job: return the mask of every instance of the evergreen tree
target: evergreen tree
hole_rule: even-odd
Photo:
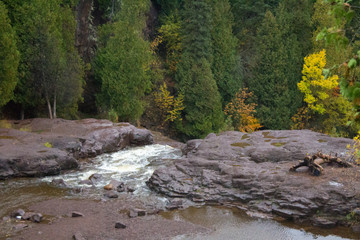
[[[242,79],[246,80],[252,77],[252,74],[250,70],[252,65],[254,64],[254,60],[256,48],[256,33],[262,21],[267,10],[274,12],[280,0],[229,0],[231,5],[231,9],[234,17],[234,26],[233,31],[239,42],[238,45],[238,58],[242,59],[241,69],[239,70],[243,71],[244,78]]]
[[[233,24],[233,17],[230,8],[229,0],[212,0],[212,10],[213,14],[212,21],[212,31],[213,57],[212,72],[222,98],[223,106],[231,100],[236,92],[240,89],[242,84],[241,80],[241,71],[239,71],[240,64],[236,55],[236,50],[238,42],[232,31]]]
[[[288,129],[290,125],[290,120],[291,116],[289,107],[291,102],[289,91],[288,82],[285,69],[287,68],[287,51],[282,41],[282,33],[274,15],[269,11],[267,11],[257,34],[256,64],[252,70],[254,77],[249,80],[249,88],[257,98],[257,102],[258,106],[257,111],[257,116],[264,127],[270,129]]]
[[[123,0],[121,9],[114,22],[104,28],[107,32],[108,39],[104,38],[102,45],[104,46],[99,49],[95,62],[95,75],[101,82],[101,92],[97,97],[97,103],[100,108],[107,111],[114,110],[122,121],[131,121],[138,120],[142,114],[144,109],[144,102],[142,101],[145,91],[149,89],[151,84],[149,76],[150,65],[152,60],[152,55],[149,43],[144,40],[142,31],[145,26],[145,14],[149,6],[149,1],[145,0]]]
[[[180,130],[189,137],[202,137],[212,131],[216,131],[221,127],[223,120],[223,115],[221,107],[221,101],[219,92],[211,70],[211,64],[213,63],[211,29],[211,9],[208,1],[204,0],[189,0],[184,3],[183,38],[182,42],[183,50],[182,60],[178,65],[176,76],[179,91],[184,95],[184,124]]]
[[[21,78],[15,92],[15,101],[21,105],[24,110],[30,107],[42,105],[45,99],[49,113],[49,118],[56,118],[58,102],[60,104],[62,112],[67,112],[66,108],[70,107],[72,112],[75,113],[77,109],[77,102],[81,99],[83,67],[82,62],[74,46],[74,38],[76,25],[74,16],[72,11],[73,3],[60,0],[34,0],[30,2],[12,2],[14,25],[19,41],[19,47],[21,54],[21,58],[19,70]]]
[[[282,42],[284,46],[284,57],[287,64],[285,69],[283,69],[287,82],[289,90],[289,95],[291,99],[291,105],[288,106],[290,110],[291,115],[295,114],[302,103],[303,96],[297,88],[297,83],[301,81],[303,61],[304,57],[310,52],[312,46],[311,41],[312,36],[311,21],[311,17],[312,7],[311,0],[282,0],[276,10],[276,20],[282,35]]]
[[[0,107],[6,104],[13,96],[13,92],[17,83],[17,77],[18,72],[17,71],[19,63],[19,53],[17,49],[15,37],[16,37],[15,33],[10,23],[8,16],[6,7],[4,3],[0,1],[0,57]]]

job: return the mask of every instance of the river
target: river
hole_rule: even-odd
[[[18,208],[25,208],[33,203],[56,197],[61,198],[76,199],[83,198],[100,200],[102,196],[103,186],[109,183],[111,179],[119,180],[136,190],[131,197],[137,200],[162,208],[167,204],[167,199],[149,190],[145,184],[155,169],[165,166],[181,156],[181,151],[172,147],[163,145],[151,145],[142,147],[131,148],[114,153],[106,154],[81,162],[80,170],[67,172],[61,175],[41,178],[31,178],[13,179],[0,182],[0,220]],[[187,200],[186,204],[191,206],[183,210],[167,211],[160,213],[164,218],[181,220],[201,225],[214,230],[214,231],[205,235],[177,236],[174,240],[183,239],[247,239],[251,240],[270,239],[288,240],[297,239],[335,239],[357,239],[357,235],[347,228],[321,229],[306,225],[300,225],[288,222],[279,222],[268,219],[248,217],[243,211],[237,209],[211,206],[198,206]],[[102,179],[92,187],[85,184],[79,184],[80,181],[88,179],[94,173],[102,174]],[[51,180],[61,178],[66,182],[68,188],[60,188],[52,185]]]

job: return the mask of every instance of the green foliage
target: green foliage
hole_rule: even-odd
[[[232,27],[234,25],[232,13],[230,9],[230,5],[228,0],[212,0],[212,31],[211,31],[213,51],[213,61],[211,69],[222,99],[223,106],[232,99],[236,92],[242,85],[242,77],[236,69],[240,65],[236,56],[236,50],[238,42],[236,38],[233,34]]]
[[[110,109],[110,111],[108,113],[108,120],[109,120],[115,123],[118,122],[119,117],[118,116],[115,110],[114,109]]]
[[[211,132],[218,131],[223,123],[223,115],[221,105],[221,100],[216,83],[211,70],[211,66],[213,62],[213,58],[211,28],[211,9],[208,1],[199,0],[191,1],[185,1],[183,15],[184,19],[183,32],[183,39],[182,43],[183,51],[181,61],[178,65],[177,72],[175,76],[178,90],[184,97],[184,111],[183,124],[178,126],[179,130],[188,137],[202,137]]]
[[[19,68],[20,72],[20,80],[16,90],[15,101],[25,107],[40,105],[46,100],[48,106],[50,118],[56,117],[56,113],[57,105],[60,109],[69,108],[73,109],[75,104],[81,99],[82,88],[83,68],[82,62],[74,45],[76,24],[72,9],[73,6],[72,2],[64,2],[60,0],[34,0],[30,2],[18,3],[12,3],[13,10],[12,17],[14,20],[14,25],[19,41],[19,49],[21,53],[21,59]]]
[[[97,97],[97,103],[99,107],[105,110],[114,109],[118,115],[120,121],[134,121],[139,119],[143,112],[144,106],[142,99],[145,93],[149,88],[151,83],[149,75],[150,65],[152,62],[152,53],[149,42],[143,40],[142,30],[145,25],[145,13],[150,3],[146,0],[136,0],[138,1],[123,0],[123,7],[116,18],[116,22],[110,23],[111,27],[105,29],[108,31],[112,29],[112,31],[105,43],[99,50],[95,60],[94,69],[96,77],[101,83],[101,92]]]
[[[18,73],[19,57],[20,59],[19,53],[17,49],[15,32],[10,24],[10,20],[9,20],[6,7],[3,2],[0,1],[0,57],[0,108],[13,98],[13,92],[17,83],[18,77]]]
[[[220,96],[215,82],[212,75],[210,65],[207,60],[203,58],[196,60],[191,60],[184,54],[177,73],[177,77],[179,84],[180,93],[184,95],[184,120],[183,124],[179,130],[187,136],[190,137],[204,137],[209,133],[218,131],[223,123],[223,115],[221,105]]]
[[[311,21],[312,5],[311,0],[281,0],[276,12],[276,20],[279,26],[279,28],[282,34],[282,43],[284,46],[284,52],[283,52],[286,63],[286,68],[283,69],[289,90],[289,95],[291,99],[291,103],[288,107],[291,115],[295,114],[297,110],[301,105],[303,96],[297,89],[297,84],[301,79],[302,74],[301,71],[305,56],[309,54],[312,46],[311,42],[312,34]]]
[[[53,147],[51,143],[50,142],[46,142],[45,144],[44,142],[44,146],[48,148],[52,148]]]
[[[252,70],[254,77],[248,81],[249,90],[252,91],[257,98],[257,102],[258,106],[256,115],[260,122],[265,128],[272,129],[289,129],[291,113],[288,106],[290,105],[291,101],[289,91],[288,79],[286,75],[287,61],[286,49],[282,41],[282,33],[274,15],[268,11],[257,34],[257,53],[256,64]]]

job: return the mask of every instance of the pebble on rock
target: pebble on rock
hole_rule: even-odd
[[[140,216],[144,216],[146,215],[146,211],[142,209],[131,208],[129,212],[129,217],[132,218]]]
[[[120,229],[125,229],[126,228],[126,224],[125,226],[124,224],[120,222],[116,222],[115,224],[115,228]]]
[[[39,223],[41,222],[43,217],[42,214],[38,213],[30,212],[26,212],[22,217],[23,220],[29,220],[35,223]]]
[[[82,217],[85,215],[81,213],[76,211],[73,211],[71,215],[73,217]]]
[[[19,209],[11,213],[11,217],[14,218],[18,217],[18,216],[22,217],[25,213],[26,212],[22,209]]]
[[[113,191],[108,191],[110,192],[106,192],[104,195],[105,197],[112,198],[118,198],[118,194],[117,194]]]
[[[86,240],[86,239],[80,232],[76,232],[73,236],[73,240]]]

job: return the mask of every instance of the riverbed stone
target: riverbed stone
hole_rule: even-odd
[[[23,209],[17,209],[16,211],[12,212],[10,216],[13,218],[15,218],[19,216],[21,217],[24,216],[25,212]]]
[[[110,190],[112,191],[109,191],[105,193],[104,194],[105,197],[112,198],[118,198],[118,194],[114,191]]]
[[[116,222],[115,224],[115,228],[120,229],[125,229],[126,227],[126,225],[120,222]]]
[[[73,238],[71,239],[76,240],[86,240],[86,239],[81,232],[76,232],[73,236]]]
[[[290,168],[309,154],[313,154],[320,151],[326,154],[337,154],[339,158],[347,159],[346,146],[353,143],[351,139],[331,137],[327,135],[307,130],[266,130],[252,133],[230,132],[221,133],[217,136],[212,134],[204,139],[196,139],[188,141],[182,150],[184,154],[182,158],[174,160],[171,165],[156,170],[147,182],[150,189],[170,197],[187,198],[194,201],[202,201],[206,203],[220,203],[231,202],[234,206],[238,204],[252,212],[256,211],[296,221],[310,221],[317,226],[328,227],[336,225],[355,208],[360,207],[357,195],[360,191],[360,186],[354,182],[360,182],[360,176],[358,176],[359,167],[347,168],[341,168],[335,165],[324,165],[324,174],[319,177],[312,176],[305,171],[288,172]],[[321,218],[316,217],[321,212]]]
[[[67,187],[67,186],[66,182],[62,179],[53,179],[51,182],[51,184],[57,187]]]
[[[27,212],[22,216],[23,221],[24,220],[29,220],[35,223],[40,223],[42,221],[43,217],[43,215],[41,213]]]
[[[93,157],[103,153],[114,152],[131,145],[144,145],[153,143],[153,138],[151,132],[145,129],[139,129],[127,123],[113,123],[107,120],[91,119],[75,120],[35,118],[21,121],[8,121],[12,128],[0,128],[0,146],[0,180],[15,177],[40,177],[60,174],[62,170],[76,169],[79,165],[77,159]]]
[[[142,209],[134,208],[130,208],[129,213],[129,217],[132,218],[140,216],[145,216],[146,214],[146,210]]]
[[[104,177],[100,174],[96,173],[92,174],[88,179],[89,180],[94,184],[95,184],[102,180],[103,178]]]
[[[71,214],[71,217],[82,217],[85,215],[82,213],[77,211],[73,211]]]

